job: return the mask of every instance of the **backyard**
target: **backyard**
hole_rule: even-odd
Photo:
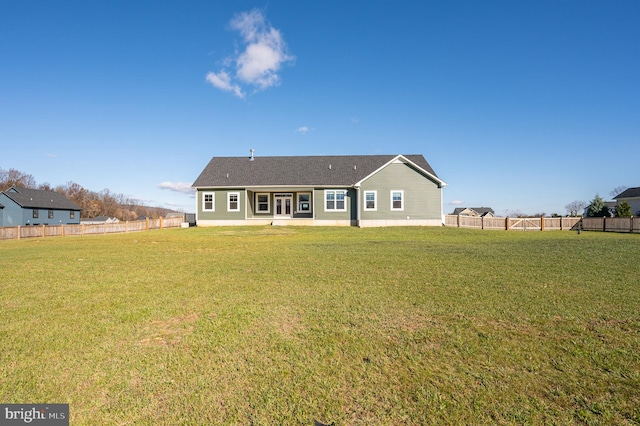
[[[640,235],[596,232],[549,231],[543,232],[488,231],[454,228],[367,228],[223,227],[176,229],[97,236],[40,238],[0,241],[0,403],[69,403],[71,425],[288,424],[382,425],[465,424],[640,424]]]

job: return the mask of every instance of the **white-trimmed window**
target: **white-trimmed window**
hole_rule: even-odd
[[[227,195],[227,210],[231,212],[235,212],[240,211],[240,193],[238,192],[229,192]]]
[[[215,193],[211,192],[204,192],[203,195],[202,202],[203,202],[202,206],[202,210],[205,211],[215,211]]]
[[[346,200],[346,190],[325,190],[325,211],[347,211]]]
[[[256,193],[255,197],[256,211],[258,213],[270,213],[270,195],[267,193]]]
[[[400,211],[404,210],[404,191],[402,190],[392,190],[390,196],[391,194],[391,204],[390,209],[393,211]]]
[[[298,212],[305,213],[311,212],[311,193],[298,193],[297,196],[297,200]]]
[[[377,209],[377,191],[364,191],[364,210],[367,211],[376,211]]]

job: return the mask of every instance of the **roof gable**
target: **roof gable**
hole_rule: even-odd
[[[4,193],[7,197],[23,208],[38,208],[47,209],[70,210],[80,211],[81,209],[74,203],[65,197],[64,195],[54,191],[30,189],[18,187],[12,187]]]
[[[401,158],[434,178],[440,183],[445,184],[437,176],[431,167],[422,155],[358,155],[354,156],[302,156],[246,157],[213,157],[193,184],[192,187],[237,187],[260,186],[353,186],[370,176],[394,160]]]

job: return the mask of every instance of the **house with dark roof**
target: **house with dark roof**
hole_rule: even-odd
[[[79,224],[81,208],[58,192],[23,188],[14,186],[5,191],[0,193],[0,213],[0,226],[58,225],[63,224]]]
[[[455,208],[452,214],[457,216],[482,217],[495,217],[495,213],[493,209],[488,207],[464,207],[462,208]]]
[[[120,222],[118,218],[101,215],[102,216],[98,216],[91,218],[89,218],[81,219],[81,223],[84,224],[88,225],[93,224],[107,224],[118,223]]]
[[[439,226],[443,224],[442,191],[445,185],[422,155],[362,155],[340,156],[289,156],[253,157],[253,151],[251,157],[213,157],[192,185],[196,191],[196,222],[198,226],[260,224],[291,225],[394,226]]]
[[[633,187],[625,190],[614,198],[618,204],[625,201],[628,202],[631,207],[632,214],[635,216],[640,216],[640,187]]]

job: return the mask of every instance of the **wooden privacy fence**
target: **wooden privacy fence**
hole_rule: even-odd
[[[63,236],[69,236],[98,235],[112,233],[121,233],[180,227],[184,220],[181,216],[180,217],[166,218],[151,219],[104,224],[82,224],[60,225],[21,226],[9,227],[0,227],[0,240],[42,237]]]
[[[520,230],[524,231],[567,230],[603,231],[612,232],[629,232],[640,233],[640,218],[632,217],[619,217],[611,218],[589,217],[588,218],[576,217],[536,218],[517,218],[475,217],[451,215],[445,215],[445,226],[495,230]]]
[[[463,228],[471,228],[493,230],[511,230],[534,231],[557,230],[570,230],[575,228],[582,218],[578,217],[537,218],[483,217],[476,217],[453,215],[445,215],[445,226],[451,226]]]
[[[591,217],[581,219],[581,224],[582,230],[591,231],[623,232],[629,232],[640,233],[640,218],[636,217],[615,217],[611,218]]]

